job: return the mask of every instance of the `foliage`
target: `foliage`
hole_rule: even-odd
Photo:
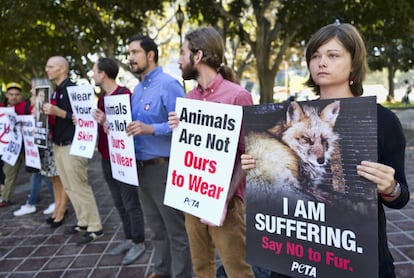
[[[413,67],[414,36],[413,27],[414,2],[410,0],[282,0],[182,0],[182,8],[188,17],[186,26],[211,25],[219,30],[226,42],[228,63],[237,71],[239,78],[247,68],[256,73],[260,89],[260,103],[273,102],[273,88],[276,74],[283,69],[286,62],[300,64],[303,59],[291,59],[291,57],[302,57],[305,43],[312,33],[322,26],[336,21],[353,23],[361,30],[366,40],[369,53],[369,64],[372,70],[388,69],[390,94],[393,95],[393,80],[396,70],[405,71]],[[168,53],[177,46],[173,42],[174,34],[158,31],[173,20],[170,8],[176,6],[176,2],[164,0],[123,1],[95,0],[0,0],[1,29],[0,68],[0,83],[5,83],[12,80],[24,83],[28,90],[31,78],[43,75],[46,60],[53,55],[62,55],[68,58],[71,68],[75,74],[85,77],[96,55],[124,59],[126,39],[136,32],[148,33],[160,43],[162,53]]]
[[[389,98],[394,99],[394,78],[397,70],[405,72],[413,68],[414,64],[414,47],[414,34],[412,31],[414,26],[414,22],[412,18],[414,13],[414,3],[409,0],[396,0],[392,1],[374,1],[366,13],[366,19],[364,25],[360,27],[365,37],[367,44],[367,48],[369,52],[368,61],[371,70],[381,70],[385,68],[388,70],[388,76]]]
[[[249,1],[241,0],[217,1],[189,0],[187,6],[188,12],[193,19],[200,23],[207,23],[221,30],[224,38],[228,41],[227,35],[236,35],[248,50],[244,52],[253,55],[260,87],[260,103],[273,102],[273,89],[275,77],[278,71],[283,68],[283,63],[290,59],[290,55],[299,54],[289,50],[294,46],[300,53],[303,49],[304,38],[308,38],[318,28],[329,23],[333,23],[336,19],[345,17],[347,8],[355,1],[333,0],[281,0],[277,1],[263,0]],[[239,58],[238,66],[248,59]]]
[[[60,55],[68,58],[71,68],[76,75],[84,76],[91,67],[90,53],[112,57],[116,57],[123,52],[123,48],[127,38],[140,30],[145,30],[146,17],[149,10],[159,14],[162,12],[162,0],[141,1],[110,1],[106,0],[96,1],[74,0],[35,0],[31,1],[21,0],[0,0],[1,30],[0,44],[4,47],[0,48],[0,80],[7,82],[11,80],[23,82],[28,88],[31,78],[43,75],[45,64],[49,56]]]
[[[243,52],[254,57],[253,59],[246,55],[244,60],[240,55],[240,51],[233,55],[239,60],[234,65],[236,69],[245,68],[245,61],[254,61],[260,86],[260,103],[273,102],[273,88],[275,76],[282,67],[284,61],[289,61],[290,55],[299,54],[303,51],[304,44],[314,31],[325,25],[336,21],[354,24],[362,31],[367,38],[367,44],[370,51],[377,48],[386,50],[380,55],[383,61],[370,59],[370,64],[375,69],[380,69],[389,65],[395,65],[395,69],[405,70],[412,67],[410,58],[413,43],[408,31],[412,26],[407,22],[412,22],[410,15],[414,14],[410,0],[385,1],[379,0],[364,1],[342,0],[281,0],[277,1],[263,0],[240,0],[216,1],[188,0],[187,9],[192,19],[199,23],[209,24],[221,30],[224,38],[229,42],[228,36],[237,36],[248,50]],[[289,51],[289,48],[296,48],[298,51]],[[405,32],[399,32],[400,28]]]

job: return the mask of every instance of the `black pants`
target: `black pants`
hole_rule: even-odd
[[[0,157],[0,184],[4,184],[5,180],[5,175],[3,171],[4,160],[3,162],[2,157],[1,155]]]
[[[144,218],[139,197],[138,188],[135,186],[123,183],[113,178],[112,175],[110,161],[102,159],[101,163],[104,176],[110,190],[114,204],[117,209],[121,219],[124,232],[126,239],[130,239],[135,243],[140,243],[145,241],[144,227]]]

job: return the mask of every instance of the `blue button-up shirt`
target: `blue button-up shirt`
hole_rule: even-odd
[[[154,135],[140,135],[134,136],[134,143],[136,158],[138,160],[147,160],[159,157],[169,157],[171,145],[171,136],[172,132],[168,124],[168,112],[175,111],[176,101],[176,97],[186,97],[183,88],[179,81],[164,72],[161,67],[156,67],[154,70],[147,74],[143,80],[135,87],[132,97],[132,121],[138,120],[146,124],[151,124],[154,129]]]

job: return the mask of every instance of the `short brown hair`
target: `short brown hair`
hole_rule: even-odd
[[[306,59],[308,70],[312,55],[323,45],[333,38],[336,38],[350,54],[351,58],[351,65],[353,70],[350,74],[350,82],[352,79],[352,86],[350,83],[350,88],[354,96],[360,96],[363,92],[363,81],[368,70],[367,59],[367,53],[364,41],[361,35],[353,25],[347,23],[341,24],[336,23],[327,25],[318,30],[310,39],[306,47]],[[305,84],[313,89],[318,96],[320,93],[320,88],[312,79],[311,74]]]

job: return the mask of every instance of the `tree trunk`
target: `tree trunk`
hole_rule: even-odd
[[[388,84],[389,90],[387,98],[387,101],[392,102],[394,102],[394,80],[395,72],[396,70],[392,63],[388,64]]]
[[[258,79],[259,79],[260,91],[260,104],[270,103],[274,103],[273,94],[274,80],[275,76],[273,76],[269,72],[266,74],[259,74]]]

